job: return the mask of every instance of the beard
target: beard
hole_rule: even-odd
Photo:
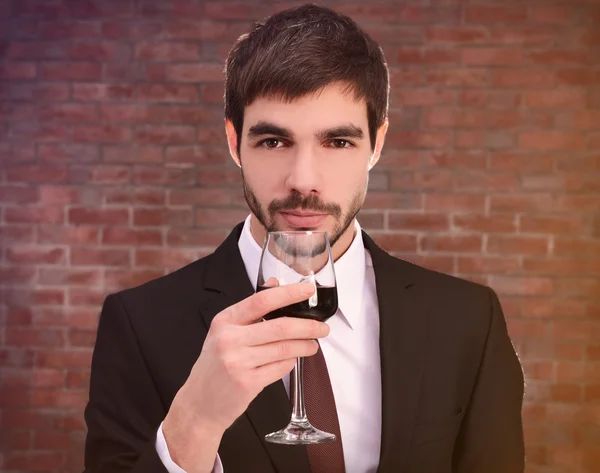
[[[337,203],[324,203],[315,193],[305,198],[300,192],[293,190],[287,198],[272,200],[266,209],[260,202],[244,177],[242,169],[243,190],[245,199],[250,209],[265,229],[269,232],[283,231],[277,227],[275,218],[278,212],[286,210],[308,210],[331,215],[335,221],[332,231],[329,235],[329,242],[332,247],[346,231],[362,207],[366,194],[366,187],[357,189],[353,196],[346,212],[342,211],[341,205]],[[327,248],[326,244],[312,250],[313,256],[324,252]],[[311,228],[293,228],[297,231],[307,231]],[[289,252],[293,252],[290,247]]]

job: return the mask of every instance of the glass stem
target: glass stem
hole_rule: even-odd
[[[293,370],[292,373],[294,384],[293,401],[293,409],[291,421],[293,423],[304,423],[308,422],[304,402],[303,381],[303,358],[299,357]]]

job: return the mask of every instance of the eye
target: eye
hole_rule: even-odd
[[[348,148],[353,146],[355,145],[351,142],[347,140],[343,139],[334,139],[330,141],[330,147],[341,149]]]
[[[267,138],[259,143],[257,146],[259,147],[263,147],[271,149],[280,148],[284,146],[284,143],[280,140],[276,138]]]

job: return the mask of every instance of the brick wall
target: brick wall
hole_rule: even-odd
[[[81,472],[85,430],[81,414],[87,398],[88,370],[100,303],[108,292],[135,285],[166,273],[210,252],[247,211],[240,189],[240,175],[227,154],[222,119],[222,64],[231,43],[257,19],[283,6],[254,1],[232,3],[168,0],[5,0],[0,3],[0,296],[0,470],[11,473],[36,471]],[[357,19],[384,47],[392,74],[390,129],[383,158],[371,176],[370,193],[361,218],[364,225],[384,247],[407,260],[491,285],[499,294],[528,380],[524,410],[529,473],[593,473],[600,469],[600,1],[407,0],[400,2],[328,2]]]

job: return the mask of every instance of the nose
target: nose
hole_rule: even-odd
[[[320,194],[322,189],[322,176],[319,167],[319,160],[316,152],[308,147],[302,147],[298,146],[296,154],[292,157],[292,162],[286,182],[286,185],[289,191],[296,191],[306,197],[313,193]]]

